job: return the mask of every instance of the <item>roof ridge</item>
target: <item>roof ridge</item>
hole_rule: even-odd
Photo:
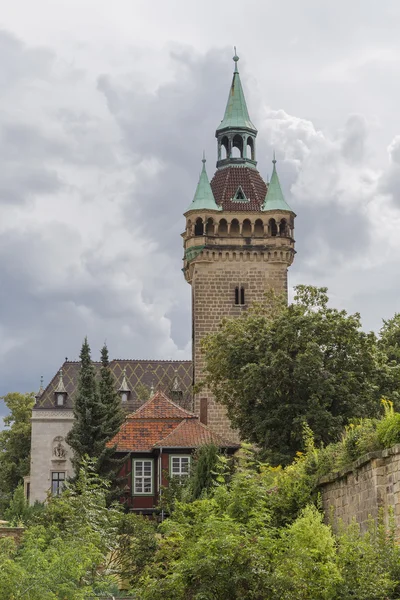
[[[162,390],[158,390],[158,391],[139,407],[137,410],[130,414],[132,418],[136,418],[132,415],[136,415],[142,411],[146,407],[155,399],[160,396],[170,404],[176,408],[181,412],[189,416],[186,418],[193,418],[197,418],[197,415],[186,410],[176,403],[171,400]],[[168,416],[163,418],[168,419]],[[187,417],[183,417],[181,418],[185,418]]]
[[[189,420],[187,419],[183,419],[174,429],[165,436],[156,442],[153,446],[154,447],[155,447],[160,444],[160,442],[168,438],[168,436],[176,432],[179,428],[183,427],[181,426]]]

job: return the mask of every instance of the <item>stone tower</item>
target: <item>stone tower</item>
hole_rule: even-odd
[[[272,288],[278,293],[287,294],[287,270],[293,261],[295,252],[293,235],[295,215],[284,199],[277,172],[275,156],[270,184],[266,184],[257,169],[256,154],[256,142],[257,130],[250,119],[238,71],[238,57],[235,53],[234,60],[235,68],[224,117],[216,132],[218,151],[217,169],[210,184],[205,167],[205,158],[194,198],[185,214],[187,227],[183,234],[184,244],[184,276],[192,287],[192,341],[194,384],[202,381],[204,365],[200,344],[204,335],[216,330],[223,317],[237,317],[253,302],[262,300],[265,292]],[[203,423],[207,424],[220,434],[232,436],[229,421],[223,407],[217,404],[208,389],[204,389],[195,395],[194,408]]]

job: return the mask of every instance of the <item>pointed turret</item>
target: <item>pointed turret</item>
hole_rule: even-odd
[[[235,65],[232,82],[225,111],[224,117],[216,131],[216,135],[218,142],[218,155],[217,168],[229,166],[246,166],[254,169],[257,164],[255,157],[255,141],[257,134],[257,130],[250,118],[242,86],[238,69],[238,64],[239,58],[236,53],[235,47],[235,54],[233,58]]]
[[[284,198],[276,168],[276,164],[275,153],[272,163],[273,163],[273,169],[271,179],[268,185],[268,189],[262,209],[264,211],[277,210],[281,210],[293,212],[287,203]]]
[[[257,130],[251,121],[247,107],[238,69],[238,64],[239,58],[236,53],[236,47],[233,59],[235,63],[235,67],[231,86],[225,111],[224,117],[217,129],[217,133],[232,128],[242,128],[250,130],[256,134]]]
[[[202,161],[203,165],[199,180],[195,194],[192,202],[186,211],[197,210],[222,210],[220,206],[218,206],[215,200],[210,184],[206,170],[205,166],[206,160],[203,154]]]

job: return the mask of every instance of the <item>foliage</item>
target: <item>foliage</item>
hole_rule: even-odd
[[[217,472],[217,466],[219,459],[219,450],[216,445],[211,443],[200,447],[197,451],[194,457],[193,467],[191,477],[192,498],[196,499],[200,498],[202,494],[206,493],[215,484],[215,476]]]
[[[393,531],[387,532],[382,524],[372,524],[368,536],[362,536],[358,528],[343,529],[337,537],[329,526],[323,523],[323,518],[299,482],[309,477],[308,470],[318,459],[318,453],[310,444],[306,454],[299,456],[291,467],[276,469],[259,462],[248,447],[243,448],[238,458],[237,469],[228,482],[212,487],[206,497],[190,502],[177,503],[173,514],[160,527],[161,536],[156,539],[156,552],[144,568],[141,577],[132,591],[143,600],[162,600],[167,597],[176,600],[200,600],[222,598],[250,600],[332,600],[352,598],[374,600],[400,597],[397,585],[399,578],[400,552],[394,541]],[[295,497],[300,488],[295,511],[282,517],[285,510],[282,500]]]
[[[118,460],[114,458],[115,448],[107,445],[118,431],[123,421],[124,417],[115,388],[115,383],[109,366],[108,353],[106,346],[102,348],[102,361],[99,386],[97,382],[95,369],[91,359],[90,348],[86,337],[80,353],[81,366],[79,374],[77,393],[74,404],[74,423],[66,439],[74,453],[72,461],[76,473],[80,469],[84,455],[96,460],[96,469],[98,473],[114,480],[124,459]]]
[[[30,459],[31,431],[31,412],[35,401],[33,393],[25,394],[15,393],[8,394],[2,398],[10,412],[4,419],[4,424],[6,428],[0,432],[0,513],[2,513],[9,503],[14,491],[22,481],[24,476],[29,473]]]
[[[238,318],[224,320],[219,330],[206,338],[203,344],[207,373],[205,382],[209,385],[217,400],[226,406],[231,421],[240,431],[242,437],[258,445],[273,464],[288,463],[301,447],[303,423],[307,423],[314,432],[317,445],[337,440],[343,428],[353,418],[375,417],[379,409],[379,389],[384,353],[378,350],[375,334],[361,331],[360,316],[328,307],[326,289],[298,285],[294,302],[289,306],[270,294],[264,305],[255,306]]]
[[[0,600],[23,597],[29,600],[50,600],[61,598],[77,600],[96,596],[101,593],[109,594],[125,579],[128,585],[134,584],[141,569],[150,560],[156,546],[155,537],[155,524],[137,515],[125,515],[119,505],[107,507],[107,498],[109,483],[97,474],[95,462],[84,458],[75,481],[67,483],[64,492],[59,496],[49,496],[47,503],[36,517],[36,525],[28,526],[20,544],[16,545],[9,539],[0,539]]]
[[[377,436],[382,448],[387,448],[400,442],[400,413],[394,411],[393,403],[384,399],[382,402],[384,409],[384,416],[377,424]]]
[[[342,573],[342,580],[338,588],[340,600],[350,600],[354,598],[361,600],[396,598],[400,598],[400,575],[399,550],[395,542],[394,526],[392,521],[388,531],[384,525],[382,514],[376,523],[372,518],[369,523],[368,533],[360,536],[360,528],[355,522],[348,528],[343,527],[338,537],[338,565]]]
[[[396,313],[393,318],[383,321],[383,325],[380,331],[380,336],[378,342],[378,347],[386,359],[380,375],[379,383],[382,396],[389,396],[394,403],[396,407],[400,409],[400,313]]]

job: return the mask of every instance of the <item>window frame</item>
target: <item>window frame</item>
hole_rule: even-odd
[[[134,458],[132,461],[132,496],[154,496],[155,492],[154,491],[154,458]],[[150,477],[151,481],[151,492],[136,492],[136,464],[142,462],[140,463],[149,462],[151,465],[151,473]],[[149,477],[145,477],[143,468],[143,475],[137,477],[142,480],[142,489],[144,489],[144,479]]]
[[[54,496],[59,496],[62,492],[65,485],[66,479],[66,471],[51,471],[51,494]],[[56,475],[56,473],[59,477],[62,473],[64,479],[57,478],[59,479],[54,479],[54,475]],[[54,483],[58,483],[58,484],[56,492],[54,492],[53,485]],[[62,486],[60,486],[60,483],[62,483]]]
[[[235,306],[246,306],[245,289],[246,288],[243,285],[237,286],[235,288],[234,294],[235,292],[235,299],[234,297],[235,302]]]
[[[169,465],[169,473],[170,477],[176,477],[180,479],[184,477],[188,477],[190,474],[191,461],[192,457],[191,454],[170,454]],[[180,463],[180,472],[178,473],[173,473],[173,459],[175,458],[180,458],[178,459],[187,458],[188,460],[188,469],[187,473],[182,473],[181,462]]]

